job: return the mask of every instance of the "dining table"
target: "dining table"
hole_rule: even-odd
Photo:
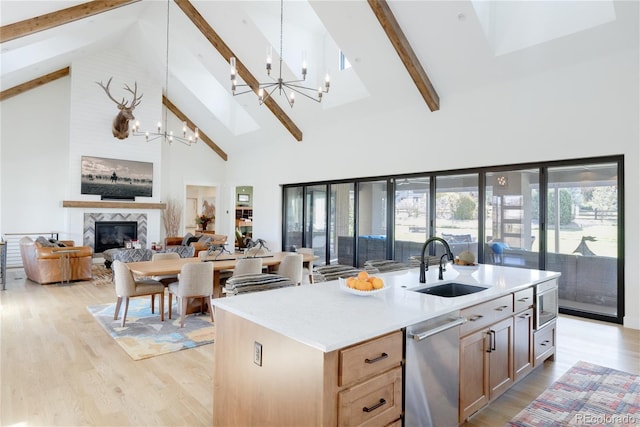
[[[223,295],[220,282],[221,272],[226,271],[232,272],[238,260],[247,257],[244,253],[224,253],[219,255],[212,255],[205,257],[195,257],[134,262],[126,263],[133,274],[140,277],[161,276],[177,274],[181,272],[182,267],[186,264],[198,262],[212,262],[214,267],[213,290],[213,297],[217,298]],[[262,259],[262,265],[267,267],[268,272],[272,273],[277,269],[284,256],[292,252],[270,252],[264,255],[255,256]],[[303,254],[303,265],[307,266],[319,257],[312,254]]]

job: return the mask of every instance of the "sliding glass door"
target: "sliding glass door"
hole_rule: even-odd
[[[288,250],[295,246],[296,248],[303,246],[303,197],[303,186],[289,187],[284,189],[283,206],[284,229],[283,236],[283,248]]]
[[[330,217],[329,226],[330,230],[329,243],[329,263],[337,263],[347,265],[353,265],[354,259],[355,208],[355,183],[350,183],[338,184],[330,184]],[[324,261],[324,254],[322,254],[322,261]]]
[[[394,259],[403,263],[416,264],[416,259],[420,256],[422,247],[430,234],[430,177],[418,177],[414,178],[395,179],[394,225]]]
[[[471,174],[440,176],[436,177],[435,236],[443,238],[449,245],[455,257],[464,251],[469,251],[474,254],[476,260],[478,260],[478,240],[479,230],[478,216],[479,196],[478,173]],[[440,256],[445,253],[442,244],[433,245],[435,252],[431,251],[431,255]]]
[[[618,316],[618,275],[619,239],[620,230],[619,217],[620,210],[618,182],[618,165],[614,163],[555,167],[548,168],[546,269],[562,272],[559,282],[559,302],[561,309],[572,310],[607,316]]]
[[[374,260],[387,259],[387,180],[380,180],[376,181],[367,181],[358,183],[358,189],[357,210],[358,214],[357,231],[357,254],[356,267],[363,267],[366,260]]]
[[[560,310],[566,313],[621,323],[623,318],[624,256],[623,157],[616,157],[481,168],[470,170],[355,179],[348,181],[285,185],[283,195],[283,249],[293,245],[311,247],[319,257],[318,264],[330,263],[362,267],[367,260],[394,259],[414,266],[425,241],[432,235],[446,240],[456,256],[463,251],[471,251],[480,263],[522,268],[558,271],[562,273],[559,282]],[[433,244],[428,253],[435,263],[444,252],[443,245]]]
[[[525,169],[494,172],[488,172],[485,176],[485,234],[484,263],[524,268],[539,269],[539,246],[540,242],[539,229],[539,198],[540,174],[539,169]]]

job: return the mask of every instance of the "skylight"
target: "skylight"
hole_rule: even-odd
[[[493,49],[496,56],[503,55],[611,22],[616,20],[614,7],[612,1],[500,1],[472,0],[472,4],[483,28],[486,37]]]

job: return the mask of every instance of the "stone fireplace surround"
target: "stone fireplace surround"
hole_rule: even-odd
[[[83,236],[83,245],[90,246],[95,249],[95,221],[136,221],[138,226],[137,237],[143,249],[147,247],[147,214],[133,213],[129,214],[119,213],[84,213]]]

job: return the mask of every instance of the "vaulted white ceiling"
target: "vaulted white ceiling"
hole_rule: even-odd
[[[388,0],[389,6],[440,98],[441,110],[458,93],[611,54],[622,49],[638,49],[638,3],[627,1],[512,1],[416,1]],[[149,72],[160,82],[165,82],[167,7],[169,11],[169,65],[167,97],[221,147],[230,155],[257,143],[293,143],[295,139],[265,106],[259,106],[254,94],[231,97],[228,58],[223,58],[173,1],[143,0],[136,3],[40,32],[2,43],[0,89],[4,90],[70,65],[75,58],[109,48],[119,47],[149,66]],[[317,88],[327,71],[331,74],[331,89],[320,104],[298,97],[292,110],[283,97],[276,96],[276,101],[303,133],[343,120],[351,120],[400,108],[422,108],[426,114],[439,114],[430,111],[367,1],[288,0],[284,2],[283,55],[285,79],[299,78],[302,53],[306,53],[309,70],[308,85]],[[267,81],[264,64],[267,45],[273,46],[275,75],[278,71],[280,20],[280,3],[276,1],[215,1],[193,0],[192,4],[259,81]],[[84,3],[80,1],[3,0],[0,4],[1,26]],[[343,71],[338,70],[339,48],[344,52],[352,67]]]

